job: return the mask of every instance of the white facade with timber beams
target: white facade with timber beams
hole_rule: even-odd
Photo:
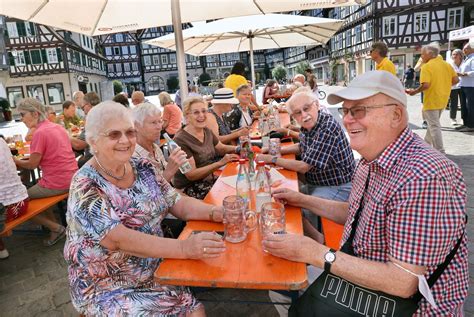
[[[52,105],[56,110],[60,110],[63,102],[72,99],[72,92],[79,90],[86,92],[95,91],[103,98],[112,96],[111,85],[106,77],[105,60],[99,53],[94,39],[83,35],[25,21],[6,18],[6,30],[5,43],[8,53],[9,77],[6,82],[6,93],[13,109],[21,98],[28,97],[36,98],[46,105]]]
[[[376,41],[383,41],[389,46],[389,57],[395,65],[398,77],[402,78],[407,65],[415,65],[420,55],[420,49],[424,45],[437,40],[440,44],[444,58],[448,45],[448,36],[450,31],[470,25],[474,20],[474,5],[473,1],[423,0],[368,0],[365,5],[359,6],[335,8],[330,11],[329,18],[345,19],[347,21],[330,42],[332,77],[332,83],[350,82],[356,75],[375,68],[374,64],[371,60],[369,54],[372,43]],[[463,43],[454,43],[454,47],[459,47]]]

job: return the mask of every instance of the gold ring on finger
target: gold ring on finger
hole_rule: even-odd
[[[205,246],[203,249],[204,254],[205,252],[206,254],[207,249]]]

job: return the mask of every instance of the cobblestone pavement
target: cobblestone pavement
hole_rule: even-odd
[[[43,237],[36,235],[30,235],[18,233],[4,240],[10,252],[10,259],[0,261],[0,316],[78,316],[71,304],[69,295],[65,262],[62,256],[63,242],[50,248],[43,247],[41,241]],[[277,316],[276,311],[272,305],[259,305],[247,303],[251,301],[269,301],[266,291],[239,290],[231,290],[225,289],[198,293],[198,298],[214,300],[210,302],[204,302],[209,316]],[[468,236],[472,239],[474,235],[474,224],[472,220],[474,212],[474,133],[464,133],[456,132],[451,128],[447,110],[442,116],[443,134],[447,155],[461,167],[469,190],[468,195],[467,211],[471,220],[468,226]],[[419,96],[409,97],[410,126],[419,135],[424,136],[425,130],[421,129],[421,114],[419,100]],[[465,304],[466,316],[474,316],[474,291],[471,287],[470,294]],[[474,261],[473,244],[471,244],[469,261],[472,287],[474,279]],[[222,300],[237,300],[242,301],[237,303],[229,303]],[[332,87],[323,88],[328,92],[338,88]]]

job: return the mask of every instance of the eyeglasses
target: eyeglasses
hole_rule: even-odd
[[[339,113],[344,117],[348,114],[350,113],[353,118],[359,120],[359,119],[363,119],[366,115],[368,109],[378,108],[382,108],[388,106],[395,106],[398,104],[383,104],[385,105],[361,106],[357,106],[349,108],[345,108],[343,107],[338,109]]]
[[[198,116],[201,114],[207,114],[208,112],[208,110],[206,109],[201,109],[203,110],[198,110],[191,112],[192,115],[197,117]]]
[[[308,113],[312,108],[315,103],[314,101],[308,104],[303,105],[302,109],[300,110],[293,111],[292,114],[293,117],[298,117],[302,115],[302,112]]]
[[[121,139],[123,134],[129,139],[133,139],[136,138],[137,134],[137,130],[133,129],[129,129],[124,132],[123,132],[119,130],[111,130],[107,132],[101,133],[100,134],[107,137],[111,140],[113,141],[117,141]]]

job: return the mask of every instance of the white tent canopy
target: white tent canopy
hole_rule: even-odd
[[[183,35],[184,49],[186,53],[197,56],[246,51],[251,51],[251,41],[254,50],[310,45],[325,44],[342,25],[343,21],[339,20],[292,15],[269,14],[264,15],[227,18],[184,30]],[[168,35],[144,42],[145,43],[169,49],[176,50],[174,33]]]
[[[91,36],[122,32],[160,26],[173,25],[176,34],[178,71],[183,97],[187,95],[186,69],[184,53],[181,44],[181,23],[208,20],[229,17],[292,11],[297,10],[305,10],[364,4],[367,0],[226,0],[0,0],[0,14],[11,17],[42,24]]]
[[[193,55],[207,55],[246,51],[250,51],[252,81],[255,85],[253,51],[255,50],[322,44],[326,43],[342,25],[344,21],[338,20],[293,15],[273,14],[263,15],[228,18],[212,22],[183,31],[183,46],[186,53]],[[170,34],[146,42],[147,44],[175,50],[175,34]]]
[[[241,16],[298,10],[304,10],[343,6],[357,5],[366,0],[224,0],[90,0],[0,0],[0,14],[47,25],[92,36],[173,24],[172,17],[172,2],[179,2],[181,22],[190,22],[216,19],[226,17]]]
[[[449,41],[467,40],[472,39],[474,38],[474,26],[468,26],[468,27],[456,30],[450,31],[449,34]]]

